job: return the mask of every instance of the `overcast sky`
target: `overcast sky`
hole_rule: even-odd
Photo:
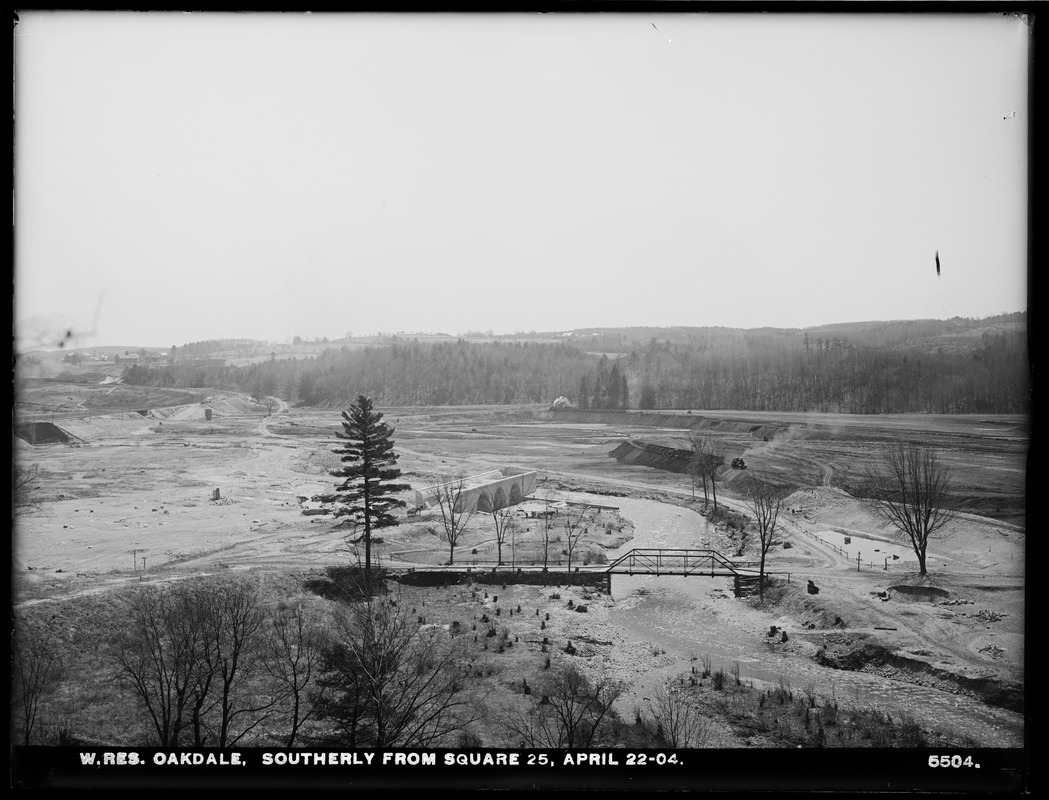
[[[168,345],[227,336],[275,340],[383,332],[548,331],[617,326],[808,327],[835,322],[984,316],[1026,309],[1029,30],[1022,18],[998,14],[547,14],[479,15],[24,12],[15,32],[15,317],[19,348],[50,346],[68,328],[76,334],[73,345]]]

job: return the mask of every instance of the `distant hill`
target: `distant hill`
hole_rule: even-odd
[[[571,343],[604,353],[627,353],[655,342],[661,345],[682,346],[713,346],[730,342],[761,341],[789,344],[807,342],[811,348],[818,342],[846,342],[855,347],[890,349],[905,349],[933,353],[943,348],[968,351],[982,347],[984,336],[1027,335],[1027,312],[1016,312],[982,319],[954,318],[947,320],[906,320],[849,322],[803,328],[779,328],[767,327],[750,329],[717,327],[635,327],[574,329],[565,339]]]
[[[121,375],[128,384],[226,389],[278,397],[302,405],[345,407],[363,393],[380,405],[471,405],[550,404],[563,396],[576,408],[707,409],[855,413],[1029,413],[1031,401],[1026,312],[981,319],[921,320],[849,323],[804,329],[693,327],[606,328],[471,338],[427,334],[424,339],[410,334],[279,345],[248,341],[195,344],[175,347],[173,364],[131,365]]]
[[[207,340],[162,348],[109,347],[29,353],[16,359],[19,377],[64,377],[75,373],[117,375],[130,385],[225,389],[278,397],[297,404],[345,407],[363,393],[380,405],[471,405],[550,404],[563,396],[576,408],[707,409],[857,413],[1029,413],[1031,405],[1026,311],[980,319],[869,321],[820,326],[806,329],[697,327],[624,327],[493,335],[400,334],[278,344],[248,339]],[[134,354],[144,352],[150,357],[134,360]]]

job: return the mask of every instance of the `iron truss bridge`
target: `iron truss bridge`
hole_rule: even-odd
[[[755,577],[759,575],[758,563],[750,561],[746,562],[734,561],[712,549],[632,549],[603,568],[605,572],[619,574],[690,575],[713,577],[717,576],[738,577]],[[766,576],[773,574],[766,570]]]

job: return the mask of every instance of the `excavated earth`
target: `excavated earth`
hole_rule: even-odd
[[[1026,616],[1024,498],[1029,425],[1021,418],[853,418],[823,415],[748,415],[738,412],[564,414],[540,408],[387,408],[404,477],[413,487],[431,485],[439,476],[479,473],[509,465],[541,472],[537,497],[608,507],[581,552],[610,561],[634,548],[712,548],[730,554],[741,545],[738,521],[749,514],[741,491],[749,473],[791,478],[797,488],[784,504],[778,540],[767,558],[777,586],[765,599],[733,597],[731,580],[614,575],[611,597],[582,588],[562,589],[555,604],[542,587],[508,588],[521,603],[547,604],[560,632],[586,655],[586,664],[630,682],[623,712],[650,699],[655,679],[687,673],[690,660],[709,651],[760,680],[776,681],[776,670],[795,669],[798,681],[904,697],[910,687],[935,691],[940,703],[925,712],[930,723],[946,716],[992,746],[1017,746],[1023,741]],[[15,463],[40,468],[39,507],[17,516],[14,535],[12,585],[16,613],[49,608],[46,619],[62,620],[61,607],[140,584],[226,570],[315,574],[356,557],[343,536],[309,499],[330,488],[339,410],[266,407],[237,394],[200,392],[192,402],[133,411],[101,408],[89,392],[70,389],[54,424],[69,434],[69,441],[43,444],[15,438]],[[977,499],[976,510],[959,516],[930,547],[930,576],[919,577],[914,559],[865,503],[850,493],[872,458],[876,444],[896,437],[917,438],[943,448],[963,489]],[[612,456],[625,442],[647,442],[683,450],[686,430],[700,424],[725,443],[727,457],[744,457],[748,470],[729,470],[717,488],[719,522],[684,474]],[[388,568],[434,567],[448,560],[448,548],[431,533],[435,520],[419,517],[385,533],[375,555]],[[492,532],[479,521],[456,553],[456,563],[484,569],[496,558]],[[568,598],[589,604],[589,614],[564,613]],[[743,547],[743,559],[755,559],[753,538]],[[120,404],[142,405],[125,391]],[[32,400],[46,406],[43,388]],[[767,635],[773,625],[786,641]],[[566,569],[561,555],[553,569]]]

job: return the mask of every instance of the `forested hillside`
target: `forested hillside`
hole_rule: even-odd
[[[868,413],[1027,413],[1031,402],[1025,312],[982,320],[917,321],[853,323],[806,330],[699,328],[610,329],[578,331],[559,344],[507,340],[427,343],[397,336],[375,346],[330,348],[316,357],[275,359],[243,367],[178,364],[130,367],[123,375],[126,382],[174,387],[207,386],[275,396],[304,405],[343,407],[363,393],[380,405],[546,404],[563,395],[581,408],[671,408]]]

